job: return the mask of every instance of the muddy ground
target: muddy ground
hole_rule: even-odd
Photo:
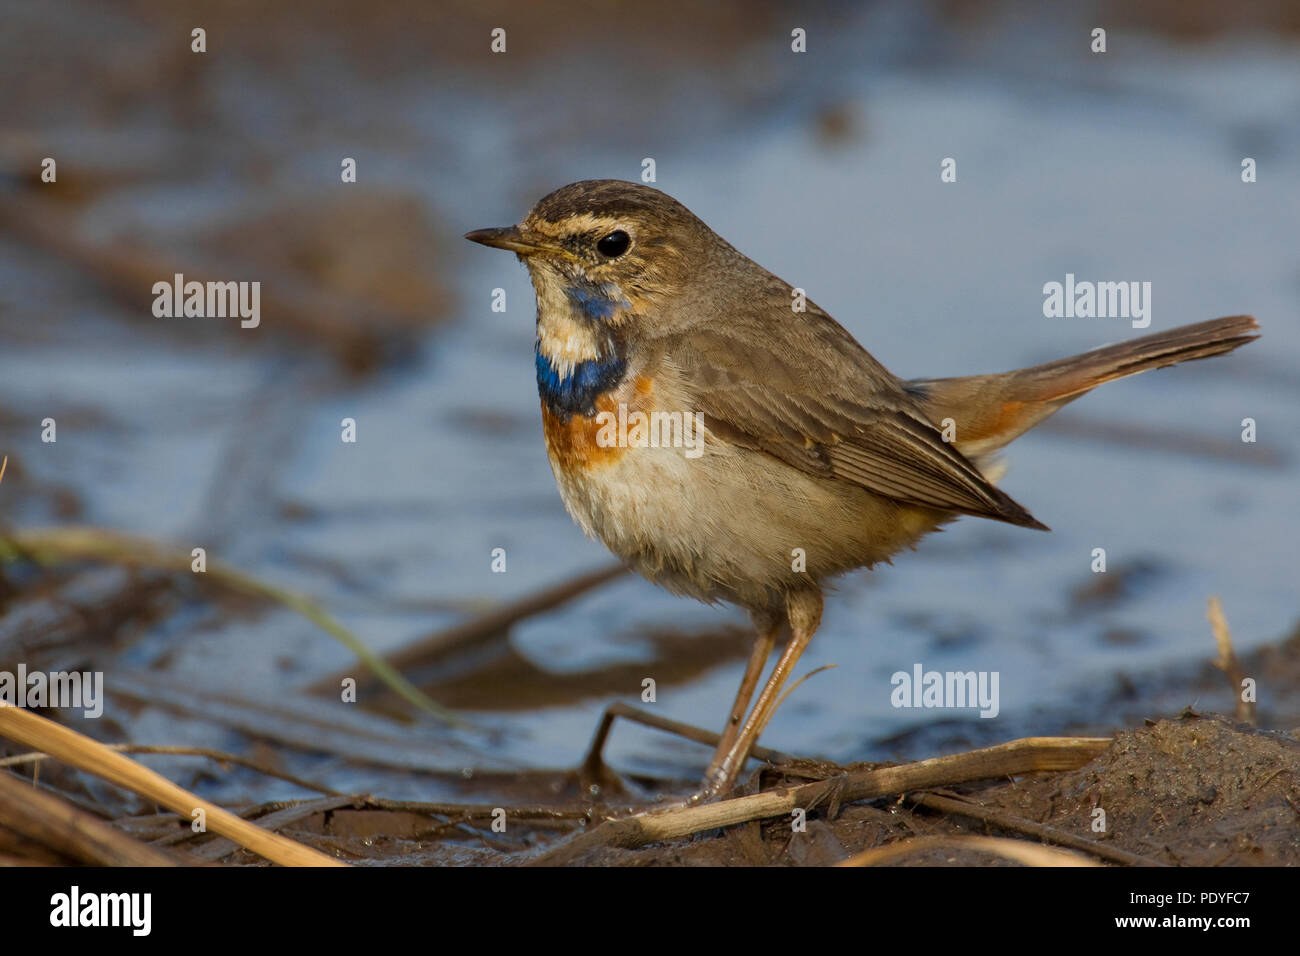
[[[950,842],[972,834],[1071,846],[1083,858],[1104,864],[1195,866],[1270,866],[1300,864],[1300,637],[1299,630],[1287,640],[1244,657],[1241,667],[1264,688],[1256,726],[1192,706],[1221,704],[1228,696],[1224,675],[1208,663],[1185,675],[1171,675],[1163,685],[1138,688],[1121,680],[1097,710],[1131,722],[1114,731],[1045,718],[1044,734],[1072,733],[1112,737],[1102,755],[1076,770],[1029,774],[810,810],[800,830],[785,816],[697,833],[693,837],[634,848],[594,846],[563,862],[591,866],[817,866],[838,864],[867,849],[901,844],[893,865],[1015,865],[995,854]],[[691,780],[606,776],[602,787],[572,768],[552,771],[441,775],[441,787],[461,790],[466,803],[418,804],[348,794],[235,808],[245,817],[356,865],[546,865],[555,849],[605,819],[691,792]],[[73,771],[46,762],[38,776],[41,783],[141,840],[170,849],[180,861],[262,866],[265,861],[213,834],[194,835],[186,821],[136,802],[128,814],[119,793]],[[744,792],[807,783],[868,767],[797,761],[753,772]],[[0,826],[0,855],[11,863],[76,863]],[[923,734],[935,755],[986,743],[949,728],[929,728]],[[196,787],[225,769],[215,767],[181,782]],[[505,809],[504,833],[492,825],[497,807]],[[951,801],[977,805],[969,814]],[[936,796],[950,801],[936,809]]]

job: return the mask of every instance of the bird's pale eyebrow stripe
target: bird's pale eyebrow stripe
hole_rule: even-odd
[[[602,236],[615,229],[622,229],[631,233],[631,229],[616,217],[598,216],[588,213],[583,213],[565,217],[557,222],[541,219],[528,223],[529,227],[539,233],[554,238],[570,235],[576,232],[598,233]]]

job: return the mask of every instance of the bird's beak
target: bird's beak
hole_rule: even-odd
[[[465,234],[465,239],[488,246],[514,252],[521,256],[527,256],[545,252],[559,251],[549,244],[541,237],[526,231],[517,226],[509,226],[475,230]]]

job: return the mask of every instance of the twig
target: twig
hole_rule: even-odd
[[[354,802],[356,798],[349,796],[332,796],[304,802],[271,813],[256,820],[256,826],[271,832],[276,832],[282,828],[314,814],[326,812],[348,806]],[[241,848],[239,844],[227,838],[217,838],[190,851],[192,856],[205,861],[216,862]]]
[[[358,806],[358,810],[374,810],[460,817],[466,820],[491,819],[500,809],[510,819],[529,820],[582,821],[591,818],[587,810],[568,807],[530,806],[500,806],[469,804],[436,803],[365,797],[363,804]]]
[[[891,863],[917,852],[931,849],[981,851],[1015,861],[1028,866],[1043,867],[1071,866],[1092,867],[1101,865],[1077,853],[1011,839],[982,836],[955,837],[941,836],[926,836],[907,839],[883,846],[870,848],[838,864],[842,867],[854,867],[873,866]]]
[[[1232,689],[1235,702],[1235,715],[1238,720],[1246,722],[1253,726],[1257,726],[1256,707],[1255,701],[1244,700],[1243,685],[1247,678],[1235,653],[1230,631],[1218,596],[1210,596],[1208,603],[1207,616],[1211,625],[1218,650],[1218,656],[1213,665],[1225,674]]]
[[[996,746],[899,766],[856,771],[817,782],[773,790],[710,804],[647,810],[630,817],[608,820],[586,833],[576,836],[534,861],[531,865],[559,865],[571,862],[592,849],[607,846],[632,848],[758,819],[786,815],[794,809],[814,805],[839,789],[838,800],[844,803],[982,779],[1040,771],[1077,769],[1101,754],[1110,743],[1109,738],[1025,738]]]
[[[716,747],[720,741],[720,734],[660,716],[648,713],[620,702],[607,706],[579,771],[585,777],[596,779],[604,765],[602,753],[615,719],[619,717],[711,747]],[[777,763],[790,759],[787,754],[757,746],[751,750],[751,758]]]
[[[132,838],[99,819],[72,806],[57,796],[43,791],[9,773],[0,773],[0,825],[80,862],[95,865],[142,866],[175,866],[178,862],[169,855]]]
[[[529,821],[534,826],[552,824],[570,827],[588,821],[591,815],[587,810],[568,807],[526,806],[504,806],[440,803],[383,799],[367,795],[341,795],[307,801],[281,801],[244,808],[239,815],[268,830],[277,830],[312,815],[347,808],[358,812],[401,813],[431,817],[437,822],[436,830],[490,822],[502,813],[511,821]],[[191,853],[206,860],[218,860],[239,848],[225,839],[205,844]],[[188,831],[170,832],[153,841],[154,846],[173,846],[194,839],[196,835]],[[125,826],[129,819],[118,823]]]
[[[811,678],[823,672],[831,669],[835,669],[838,665],[834,664],[827,664],[819,667],[802,676],[791,684],[783,693],[775,706],[778,711],[788,697],[789,698],[800,685]]]
[[[220,763],[238,765],[274,778],[280,779],[306,789],[332,796],[340,796],[341,792],[231,753],[197,747],[128,744],[107,744],[108,749],[120,753],[140,755],[165,755],[206,757]],[[33,752],[0,759],[0,768],[41,762],[50,758],[47,753]]]
[[[276,834],[268,833],[220,807],[205,801],[130,759],[79,733],[24,709],[8,706],[0,708],[0,733],[27,746],[47,753],[59,760],[144,796],[188,818],[197,810],[203,810],[208,830],[230,837],[254,852],[282,865],[309,866],[338,866],[345,865],[319,852]]]
[[[1091,840],[999,810],[968,801],[931,793],[909,794],[909,802],[947,814],[966,816],[1008,831],[1023,833],[1051,843],[1088,853],[1113,862],[1131,866],[1165,866],[1161,862]]]

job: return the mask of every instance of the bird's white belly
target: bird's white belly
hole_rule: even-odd
[[[843,482],[810,476],[765,454],[719,441],[705,427],[697,458],[682,447],[608,447],[596,442],[596,421],[577,417],[563,424],[544,411],[548,454],[566,509],[589,536],[600,540],[647,578],[670,589],[705,600],[729,600],[750,607],[779,605],[788,591],[842,571],[883,560],[939,523],[934,512],[919,516],[904,507]],[[888,529],[885,539],[873,539],[871,528]]]

